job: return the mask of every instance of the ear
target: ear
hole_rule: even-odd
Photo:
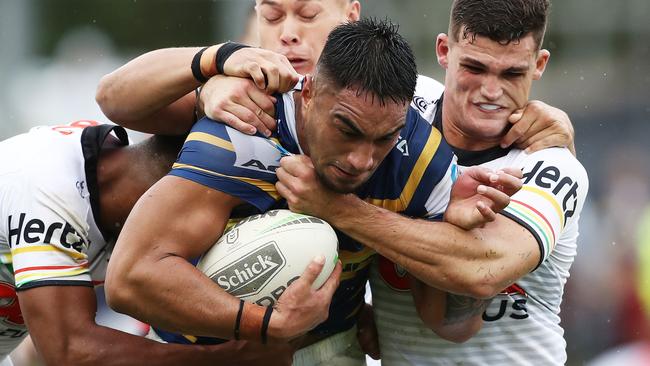
[[[448,65],[449,43],[449,39],[448,34],[442,33],[437,36],[436,41],[436,52],[438,63],[445,69],[447,69]]]
[[[301,98],[302,103],[301,103],[303,108],[306,108],[309,104],[312,98],[314,89],[313,76],[308,74],[309,75],[305,75],[302,87]]]
[[[361,6],[360,2],[355,0],[350,3],[347,10],[347,20],[350,22],[358,21],[360,18]]]
[[[545,70],[545,68],[548,62],[550,57],[550,53],[549,51],[545,49],[541,49],[538,53],[536,61],[536,65],[535,70],[533,76],[533,80],[539,80],[542,76]]]

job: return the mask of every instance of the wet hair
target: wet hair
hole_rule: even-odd
[[[417,69],[413,53],[408,43],[398,32],[398,27],[387,19],[379,20],[372,18],[365,18],[355,22],[345,23],[336,27],[329,35],[317,65],[316,79],[324,78],[335,87],[340,89],[349,88],[357,88],[357,94],[367,92],[378,98],[382,105],[389,99],[396,103],[401,102],[409,103],[413,97],[417,79]]]
[[[526,37],[529,33],[533,35],[537,49],[540,49],[546,28],[548,13],[550,5],[549,0],[454,0],[451,11],[449,35],[456,43],[461,35],[465,39],[472,41],[478,36],[486,37],[494,41],[506,45],[512,42],[518,42],[521,38]]]

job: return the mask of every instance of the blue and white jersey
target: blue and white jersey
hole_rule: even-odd
[[[278,126],[271,138],[272,142],[263,137],[245,135],[227,126],[205,118],[197,122],[189,134],[170,175],[190,180],[239,198],[245,202],[245,206],[236,208],[231,218],[237,218],[287,205],[275,189],[277,178],[275,172],[283,155],[276,143],[294,155],[302,152],[296,131],[294,92],[288,92],[279,97],[276,107]],[[406,123],[395,146],[368,181],[356,192],[359,197],[372,204],[413,217],[431,218],[441,216],[446,208],[456,169],[456,161],[452,150],[441,137],[439,131],[421,117],[417,109],[410,107],[407,114]],[[333,298],[328,320],[312,331],[320,335],[334,334],[351,328],[356,321],[356,316],[364,300],[365,285],[373,251],[339,232],[339,256],[343,264],[341,283]],[[202,338],[179,336],[172,337],[165,332],[157,332],[166,341],[188,343],[204,343]]]

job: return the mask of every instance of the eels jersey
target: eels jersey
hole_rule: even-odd
[[[294,91],[279,96],[276,107],[278,126],[272,137],[273,143],[262,137],[245,135],[225,125],[206,119],[197,122],[190,133],[170,174],[187,179],[240,198],[246,203],[248,210],[233,212],[233,218],[244,212],[248,214],[263,212],[273,208],[284,207],[285,203],[275,189],[276,175],[282,153],[275,147],[276,143],[295,155],[302,152],[296,133]],[[456,168],[455,157],[450,148],[441,138],[441,134],[420,116],[417,109],[410,107],[407,115],[406,123],[395,146],[370,179],[356,192],[359,197],[373,204],[414,217],[431,217],[440,216],[447,206]],[[339,232],[339,257],[344,265],[340,285],[333,298],[328,320],[311,332],[325,336],[347,330],[355,324],[358,312],[364,301],[365,288],[370,260],[374,252]],[[207,343],[212,341],[199,337],[175,335],[156,329],[158,335],[167,342],[186,343]],[[438,83],[429,79],[418,84],[422,87]]]
[[[100,147],[108,134],[113,130],[124,145],[128,143],[126,133],[122,128],[111,125],[99,125],[92,121],[79,121],[69,125],[34,128],[28,132],[0,142],[0,285],[0,359],[14,349],[28,333],[20,310],[16,291],[50,285],[65,285],[92,286],[98,282],[103,282],[107,263],[106,241],[95,221],[98,215],[99,201],[96,174],[96,165]]]
[[[559,315],[564,286],[569,276],[569,270],[576,254],[578,231],[578,221],[588,190],[588,178],[585,170],[578,160],[565,148],[549,148],[529,155],[518,149],[502,149],[498,146],[485,151],[471,152],[455,149],[460,166],[482,165],[495,170],[507,167],[521,167],[524,173],[522,189],[512,196],[510,205],[501,213],[517,222],[531,233],[538,243],[541,259],[536,269],[518,280],[494,298],[483,314],[483,328],[467,342],[458,344],[441,339],[423,324],[418,315],[402,269],[384,258],[378,258],[371,268],[371,285],[381,348],[383,365],[563,365],[566,361],[566,347]],[[441,109],[434,105],[427,112],[434,125],[442,130]]]

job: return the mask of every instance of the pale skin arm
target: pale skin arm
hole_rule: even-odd
[[[229,339],[233,337],[233,331],[240,300],[228,294],[191,264],[187,260],[198,257],[214,244],[223,231],[232,208],[241,202],[236,198],[185,179],[173,176],[165,176],[142,196],[132,211],[117,241],[108,269],[106,281],[107,301],[111,307],[166,330],[188,334],[209,336]],[[299,280],[295,281],[283,294],[270,320],[268,334],[270,340],[287,340],[303,334],[327,318],[329,303],[337,285],[341,269],[339,263],[325,284],[318,290],[312,290],[310,286],[322,268],[323,262],[322,258],[309,265]],[[252,334],[241,334],[242,338],[259,341],[259,331]]]
[[[411,274],[428,285],[450,292],[480,298],[491,298],[506,286],[532,269],[538,261],[540,253],[535,240],[513,247],[513,243],[520,243],[522,235],[532,235],[521,226],[502,216],[494,213],[508,205],[509,196],[521,188],[520,173],[513,170],[508,174],[498,174],[497,178],[478,167],[470,168],[457,181],[452,192],[451,202],[445,215],[447,220],[470,230],[466,230],[446,222],[437,222],[408,218],[364,202],[354,195],[344,195],[330,191],[319,182],[310,160],[305,157],[294,156],[281,159],[281,167],[276,172],[280,181],[276,184],[278,192],[286,198],[291,209],[321,217],[356,240],[375,250],[380,254],[401,265]],[[502,186],[503,193],[492,188]]]
[[[196,98],[195,89],[202,84],[193,77],[190,67],[193,57],[201,48],[167,48],[153,51],[140,56],[101,79],[96,94],[97,102],[106,116],[113,121],[125,127],[148,133],[175,135],[186,133],[193,123]],[[225,85],[223,92],[218,83],[214,86],[207,83],[205,93],[208,97],[201,100],[200,107],[204,106],[207,117],[222,121],[247,133],[253,132],[251,125],[265,132],[275,124],[273,113],[273,99],[270,94],[289,91],[298,80],[298,76],[284,55],[257,48],[244,48],[233,53],[224,64],[224,75],[251,79],[256,89],[247,84],[234,87]],[[203,76],[210,77],[217,74],[215,56],[221,44],[207,48],[200,59]]]
[[[95,294],[93,288],[81,286],[42,286],[18,292],[18,298],[34,344],[39,353],[48,365],[160,365],[158,366],[183,364],[202,365],[255,365],[271,355],[282,365],[291,365],[292,348],[288,345],[276,345],[272,347],[253,344],[246,345],[254,354],[243,352],[242,342],[233,342],[215,346],[164,344],[95,324],[95,314],[97,310]]]

